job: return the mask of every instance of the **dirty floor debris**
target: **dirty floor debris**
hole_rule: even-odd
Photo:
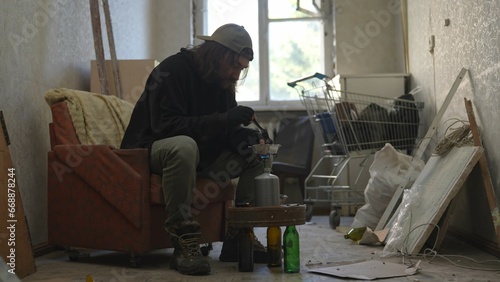
[[[221,263],[218,259],[222,243],[215,243],[209,257],[212,269],[211,275],[196,277],[196,281],[352,281],[348,279],[313,273],[308,270],[371,261],[382,261],[399,264],[403,264],[402,257],[380,258],[379,254],[384,247],[359,245],[345,239],[342,232],[346,230],[353,218],[342,217],[341,224],[338,228],[341,232],[330,228],[328,222],[328,216],[313,216],[311,223],[305,225],[297,226],[301,240],[301,272],[294,274],[283,273],[282,268],[270,268],[265,264],[255,264],[254,272],[248,273],[238,272],[237,263]],[[128,254],[103,251],[90,252],[90,256],[80,258],[77,262],[69,261],[67,254],[62,251],[57,251],[36,259],[37,272],[23,279],[22,281],[85,281],[86,275],[91,274],[95,281],[192,281],[193,277],[181,275],[169,269],[169,262],[172,257],[172,249],[165,249],[146,254],[141,257],[141,268],[130,267]],[[421,259],[420,268],[415,275],[399,277],[376,279],[375,281],[452,281],[460,282],[465,281],[500,281],[500,259],[485,253],[453,238],[447,236],[443,242],[442,249],[438,254],[447,255],[463,255],[479,261],[492,260],[488,264],[480,263],[473,263],[464,257],[448,257],[454,262],[471,268],[464,268],[455,265],[441,257],[436,257],[429,263],[423,258],[417,258],[405,259],[405,263],[416,263]],[[259,239],[265,244],[266,228],[256,228],[255,232]],[[473,270],[474,269],[498,269],[494,271]]]

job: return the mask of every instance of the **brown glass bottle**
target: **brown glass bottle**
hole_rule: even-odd
[[[269,267],[280,267],[282,264],[282,252],[281,247],[282,249],[281,238],[281,231],[280,227],[276,226],[271,226],[273,227],[268,227],[267,232],[267,242],[268,264]]]

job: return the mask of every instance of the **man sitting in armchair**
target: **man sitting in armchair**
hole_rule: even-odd
[[[227,24],[220,27],[210,36],[198,36],[204,43],[187,49],[183,48],[176,54],[165,59],[152,72],[148,78],[144,92],[136,104],[120,148],[148,148],[150,155],[150,167],[152,172],[162,176],[162,184],[168,217],[165,223],[165,229],[170,235],[175,248],[171,267],[184,274],[208,274],[210,270],[209,262],[202,256],[199,245],[200,225],[193,218],[191,208],[193,190],[197,176],[209,177],[220,183],[228,183],[230,179],[239,177],[235,202],[254,204],[254,178],[263,172],[263,166],[253,155],[248,146],[265,141],[259,139],[257,131],[241,126],[250,124],[255,115],[253,109],[237,104],[235,97],[236,85],[239,80],[245,78],[249,64],[253,59],[252,41],[246,30],[241,26],[234,24]],[[229,229],[219,259],[223,261],[237,261],[236,236],[239,230]],[[256,262],[265,262],[266,250],[254,235],[254,257]]]

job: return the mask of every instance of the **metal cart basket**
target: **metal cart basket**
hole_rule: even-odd
[[[320,132],[323,140],[322,145],[323,154],[311,171],[305,181],[306,220],[310,221],[312,215],[313,203],[318,202],[327,202],[331,204],[331,208],[329,220],[331,228],[337,227],[340,223],[340,209],[342,205],[364,205],[364,187],[359,187],[358,182],[363,172],[367,171],[367,159],[375,152],[389,143],[395,148],[405,152],[411,154],[417,143],[417,136],[420,123],[419,112],[423,105],[415,102],[412,94],[406,94],[396,98],[390,98],[336,90],[332,83],[332,79],[319,73],[287,83],[297,90],[316,131]],[[355,181],[350,181],[345,171],[348,163],[355,159],[359,159],[360,164],[355,172]]]

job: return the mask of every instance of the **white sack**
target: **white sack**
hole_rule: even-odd
[[[366,204],[359,209],[356,214],[353,222],[351,226],[353,228],[366,226],[374,230],[392,198],[396,190],[403,181],[412,161],[412,157],[397,151],[391,144],[387,143],[384,147],[375,153],[374,160],[369,170],[370,174],[370,179],[365,189],[364,194]],[[408,184],[412,185],[415,180],[426,164],[420,160],[416,166],[414,173]]]

